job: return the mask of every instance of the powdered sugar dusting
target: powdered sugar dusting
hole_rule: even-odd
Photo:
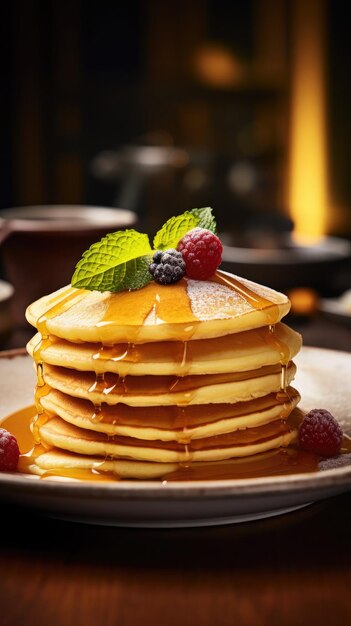
[[[247,287],[255,293],[264,298],[270,301],[275,304],[279,304],[285,302],[288,300],[287,296],[268,287],[254,282],[244,278],[233,275],[235,279],[242,283],[243,285]]]
[[[319,463],[319,470],[324,471],[331,469],[337,469],[335,468],[350,466],[351,464],[351,454],[344,454],[324,460]]]
[[[214,282],[192,280],[188,279],[187,284],[187,291],[191,304],[193,314],[201,321],[206,321],[216,319],[228,319],[240,316],[252,310],[251,306],[240,294],[224,285]]]

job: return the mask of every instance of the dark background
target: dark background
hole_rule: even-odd
[[[288,211],[285,197],[292,49],[292,27],[296,2],[292,0],[194,0],[190,2],[153,0],[57,2],[53,0],[16,0],[2,3],[0,24],[3,53],[1,137],[1,177],[0,208],[23,205],[72,203],[112,206],[124,202],[124,207],[136,210],[152,230],[167,216],[194,206],[213,204],[222,227],[227,228],[251,215],[285,215]],[[351,136],[350,108],[351,102],[349,71],[350,41],[346,0],[321,0],[318,4],[325,17],[326,90],[329,169],[336,219],[330,221],[330,234],[351,236],[351,186],[349,172]],[[186,148],[190,157],[189,165],[144,179],[133,187],[135,193],[128,195],[129,169],[102,177],[93,161],[104,151],[117,151],[129,144],[173,145]],[[201,59],[218,54],[223,65],[230,58],[238,77],[228,81],[201,75]],[[249,177],[249,190],[244,193],[230,183],[243,165]]]

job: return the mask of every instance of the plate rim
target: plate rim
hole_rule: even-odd
[[[130,500],[153,499],[161,500],[182,498],[188,500],[208,498],[219,499],[224,497],[261,495],[270,496],[291,493],[320,491],[332,487],[351,487],[351,466],[321,471],[320,473],[306,473],[287,476],[278,476],[273,479],[264,477],[255,479],[232,479],[217,481],[194,481],[190,483],[174,482],[165,484],[161,482],[151,481],[135,481],[124,480],[120,482],[100,484],[84,481],[75,482],[47,481],[41,481],[39,477],[32,475],[17,475],[13,473],[0,474],[0,487],[7,487],[11,489],[12,493],[22,491],[24,487],[32,492],[48,495],[56,494],[74,498],[78,496],[93,496],[99,499],[113,493],[116,499]]]

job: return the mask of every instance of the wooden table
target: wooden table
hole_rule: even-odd
[[[23,510],[12,508],[2,510],[2,541],[0,555],[0,622],[2,626],[116,626],[157,625],[192,626],[197,625],[284,626],[299,624],[349,626],[351,622],[351,576],[350,553],[351,493],[317,503],[284,516],[243,524],[219,527],[169,530],[143,530],[93,526],[45,519]]]

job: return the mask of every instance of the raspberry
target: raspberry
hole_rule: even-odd
[[[334,417],[326,409],[313,409],[305,416],[300,426],[299,433],[299,445],[304,449],[326,457],[334,456],[340,453],[343,436],[342,430]]]
[[[0,428],[0,471],[12,471],[16,469],[18,464],[19,454],[19,450],[16,438],[10,433],[7,430]]]
[[[172,284],[177,282],[185,275],[185,264],[181,253],[174,249],[170,249],[165,251],[156,251],[153,257],[153,263],[149,265],[149,270],[156,282],[166,285]]]
[[[210,278],[214,273],[220,264],[223,248],[220,239],[210,231],[206,229],[197,227],[187,233],[180,241],[176,249],[182,253],[186,268],[186,273],[190,278],[204,280]]]

